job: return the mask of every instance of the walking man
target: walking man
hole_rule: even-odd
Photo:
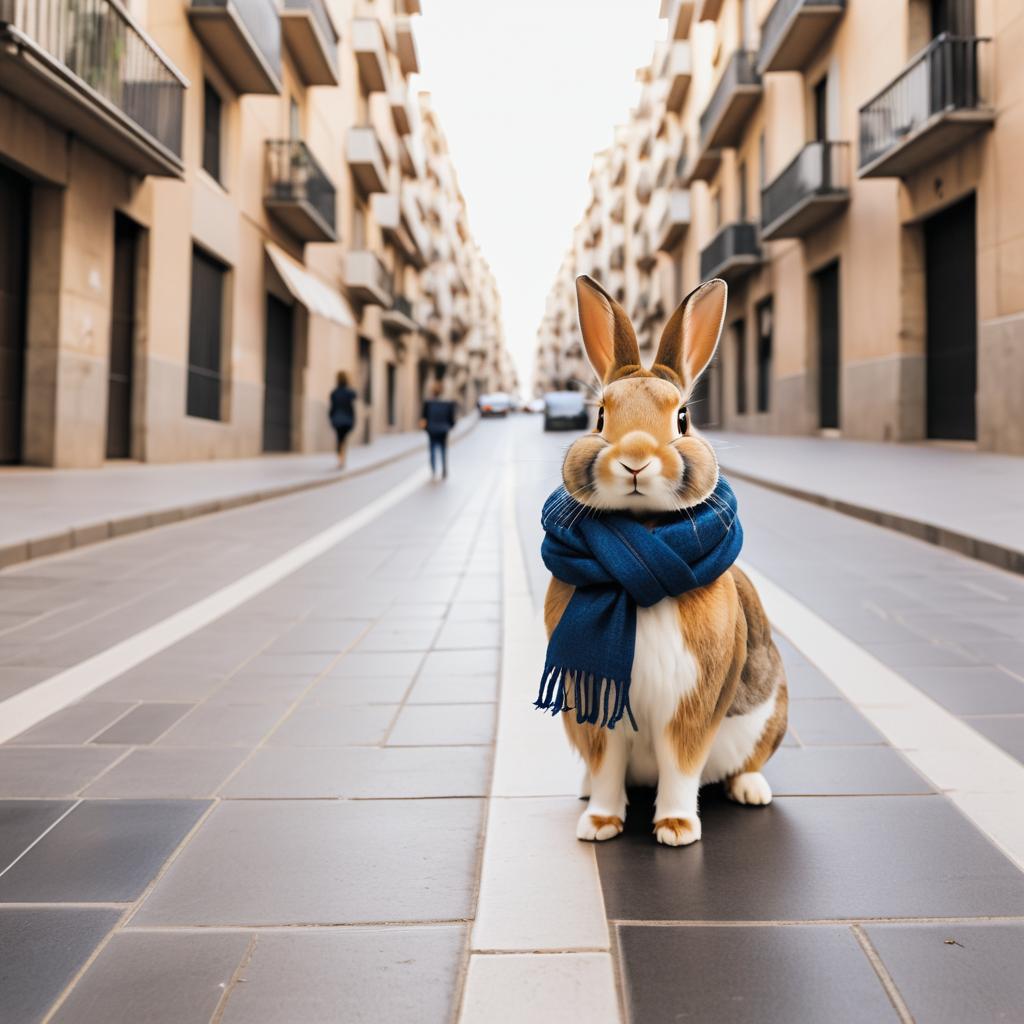
[[[455,424],[456,416],[455,403],[442,398],[442,384],[436,381],[431,387],[430,396],[423,404],[420,425],[428,434],[431,469],[435,480],[437,476],[437,463],[440,458],[442,478],[447,478],[447,445],[448,435]]]
[[[355,424],[355,406],[356,392],[350,387],[347,373],[341,370],[337,375],[337,385],[330,395],[329,419],[336,433],[337,440],[338,468],[344,468],[346,460],[346,441]]]

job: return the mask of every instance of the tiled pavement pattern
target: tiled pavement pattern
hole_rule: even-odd
[[[499,475],[501,429],[465,439],[452,452],[453,476],[447,485],[428,485],[320,558],[242,606],[0,747],[0,1021],[158,1022],[443,1021],[452,1017],[465,967],[468,926],[475,913],[484,800],[489,790],[500,638]],[[332,487],[113,542],[0,574],[0,597],[9,630],[0,642],[7,694],[96,652],[260,565],[382,493],[420,467],[417,459]]]

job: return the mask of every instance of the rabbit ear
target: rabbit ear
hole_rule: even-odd
[[[719,278],[704,283],[687,295],[666,324],[654,362],[668,368],[680,377],[685,387],[689,390],[714,356],[723,325],[727,300],[727,284]]]
[[[588,276],[584,275],[576,278],[576,286],[580,325],[588,359],[603,383],[607,383],[612,379],[640,369],[639,349],[635,333],[627,315],[620,305],[605,292],[598,283]]]

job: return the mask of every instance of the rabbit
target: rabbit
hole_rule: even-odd
[[[782,662],[756,589],[735,564],[710,584],[638,609],[630,699],[637,730],[624,721],[614,730],[579,722],[574,714],[561,714],[570,741],[585,761],[589,776],[589,803],[579,818],[576,833],[579,840],[608,840],[622,833],[626,811],[626,784],[657,785],[653,830],[658,843],[682,847],[702,838],[697,795],[701,784],[723,781],[726,795],[740,804],[767,805],[773,796],[761,769],[780,744],[787,728],[788,691]],[[685,407],[695,384],[715,353],[726,310],[727,285],[717,278],[704,283],[686,297],[667,322],[651,369],[642,368],[636,335],[624,310],[592,279],[584,275],[576,281],[580,324],[587,356],[603,385],[596,430],[576,440],[566,452],[562,471],[565,488],[578,502],[598,510],[626,510],[645,521],[702,503],[716,487],[720,473],[714,451],[689,420]],[[550,638],[574,592],[571,585],[552,577],[545,598],[545,624]]]

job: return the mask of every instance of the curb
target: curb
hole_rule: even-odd
[[[728,475],[757,485],[778,493],[824,507],[838,512],[909,536],[1009,572],[1024,575],[1024,551],[1008,547],[930,523],[863,505],[859,505],[810,491],[781,484],[723,464],[722,468]]]
[[[360,467],[333,474],[325,478],[314,478],[270,488],[227,495],[221,498],[159,509],[71,527],[66,530],[0,547],[0,571],[39,558],[54,555],[151,529],[335,484],[378,470],[420,452],[421,444],[417,444]],[[476,425],[480,417],[465,417],[459,424],[466,423],[464,429],[454,428],[452,442],[461,441]]]

